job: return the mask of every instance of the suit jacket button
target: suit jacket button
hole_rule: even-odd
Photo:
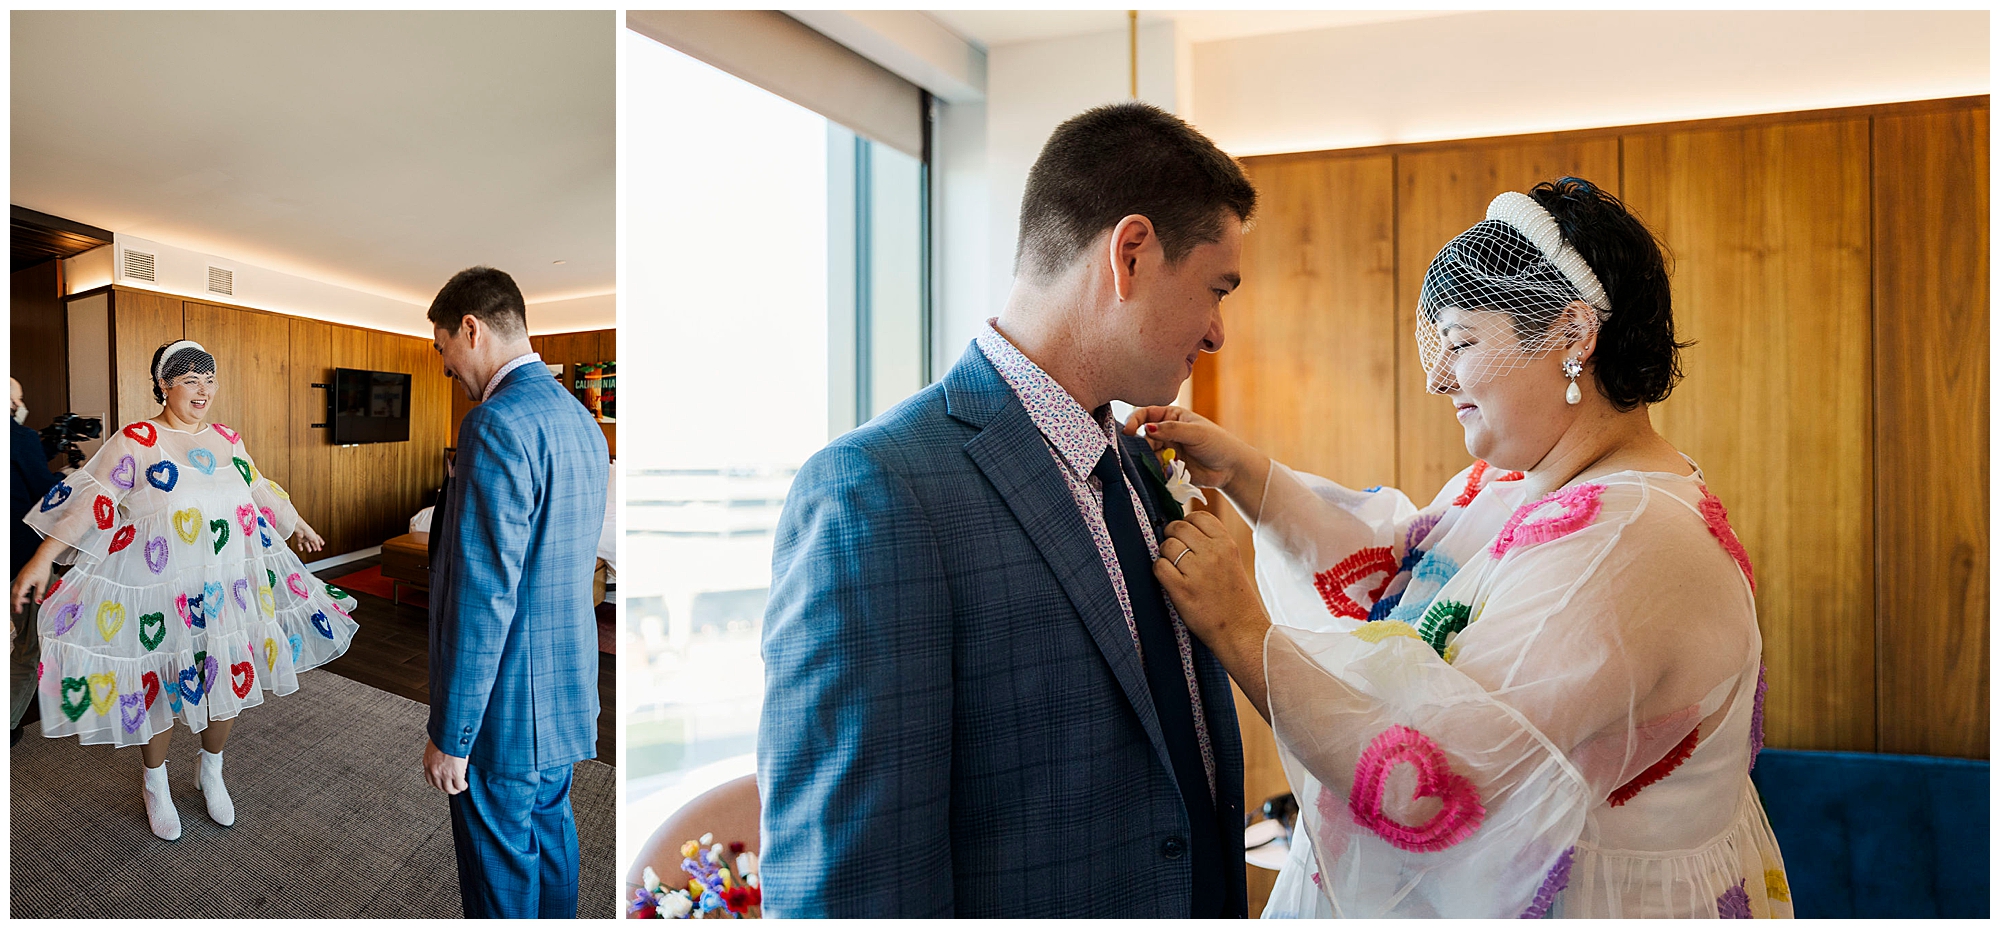
[[[1174,836],[1163,840],[1160,850],[1163,857],[1170,860],[1176,860],[1182,857],[1186,851],[1186,843],[1180,836]]]

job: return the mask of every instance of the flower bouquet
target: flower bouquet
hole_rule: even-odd
[[[705,834],[697,840],[686,842],[681,849],[681,869],[688,877],[687,885],[670,887],[649,867],[643,871],[644,886],[635,890],[626,910],[629,918],[759,918],[761,914],[761,893],[758,886],[756,854],[746,851],[743,842],[730,843],[727,847],[714,841],[712,834]]]

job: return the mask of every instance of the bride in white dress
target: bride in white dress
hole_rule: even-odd
[[[1573,177],[1496,198],[1487,218],[1442,249],[1427,273],[1417,327],[1430,390],[1452,397],[1476,462],[1421,510],[1395,489],[1352,490],[1280,465],[1206,420],[1176,407],[1137,410],[1129,426],[1188,462],[1196,481],[1220,488],[1255,527],[1255,591],[1221,522],[1204,512],[1172,525],[1155,568],[1177,609],[1270,720],[1302,815],[1266,917],[1789,917],[1793,911],[1781,856],[1749,777],[1762,737],[1763,680],[1751,563],[1697,467],[1652,430],[1645,407],[1666,398],[1679,374],[1666,274],[1657,242],[1616,199]]]

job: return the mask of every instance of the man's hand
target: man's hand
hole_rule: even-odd
[[[431,786],[453,796],[467,789],[467,759],[446,754],[436,747],[434,743],[427,739],[422,765],[426,780]]]

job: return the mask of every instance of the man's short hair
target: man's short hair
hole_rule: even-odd
[[[434,298],[427,315],[435,328],[439,328],[454,336],[458,334],[463,316],[474,316],[500,336],[525,336],[527,332],[525,303],[520,291],[510,275],[497,269],[479,266],[463,270],[454,275]]]
[[[1095,107],[1059,125],[1042,149],[1027,178],[1021,209],[1015,273],[1041,277],[1061,272],[1097,237],[1128,215],[1142,215],[1151,220],[1169,264],[1180,262],[1197,244],[1219,241],[1224,210],[1247,223],[1255,209],[1256,192],[1238,163],[1186,122],[1152,105],[1131,101]]]

